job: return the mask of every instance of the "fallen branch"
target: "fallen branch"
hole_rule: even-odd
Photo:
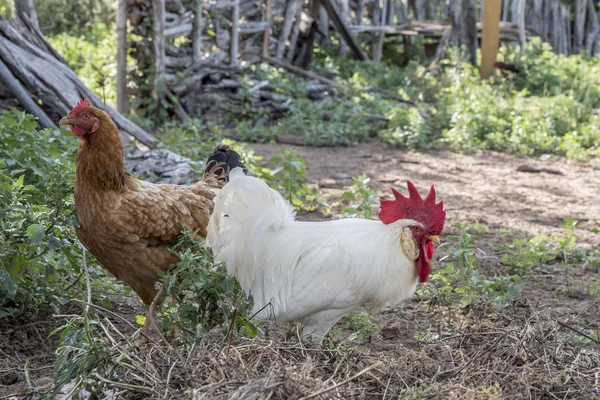
[[[0,60],[0,79],[5,86],[15,95],[25,110],[34,115],[38,118],[40,125],[44,128],[54,128],[57,126],[53,122],[39,106],[32,100],[30,96],[6,66],[3,61]]]
[[[351,32],[348,26],[342,19],[338,11],[334,5],[330,0],[322,0],[322,4],[326,10],[330,18],[333,22],[336,28],[344,40],[348,45],[356,58],[361,61],[365,61],[369,59],[364,52],[362,48],[354,36]]]
[[[337,83],[323,76],[307,70],[301,68],[293,65],[287,62],[273,58],[269,56],[263,56],[263,61],[264,61],[274,66],[282,68],[287,70],[302,77],[319,81],[327,84],[333,86],[339,86]]]
[[[540,173],[544,172],[555,175],[562,175],[564,174],[560,171],[556,170],[547,168],[539,168],[529,165],[522,165],[517,168],[518,173],[519,172],[532,173]]]

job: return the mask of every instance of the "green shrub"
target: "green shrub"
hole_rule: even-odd
[[[24,309],[41,305],[57,308],[80,290],[82,252],[74,232],[77,222],[73,201],[74,158],[77,142],[71,135],[54,130],[36,131],[37,122],[31,116],[13,109],[13,114],[0,114],[0,161],[0,202],[0,313],[0,317],[15,314]],[[90,270],[94,276],[104,276],[102,271],[95,267]]]

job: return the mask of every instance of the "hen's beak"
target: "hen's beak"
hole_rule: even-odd
[[[67,116],[65,117],[64,117],[59,121],[59,125],[74,125],[75,123],[75,121]]]
[[[431,240],[434,243],[439,245],[440,243],[439,237],[436,235],[430,235],[432,236],[427,236],[427,239]]]

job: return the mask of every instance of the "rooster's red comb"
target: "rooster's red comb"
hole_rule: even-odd
[[[443,200],[436,204],[436,193],[433,185],[425,199],[423,199],[412,182],[407,181],[409,196],[408,198],[392,188],[395,200],[381,200],[379,216],[380,220],[385,224],[389,224],[401,219],[412,219],[423,224],[433,236],[441,234],[445,220],[446,213],[443,209]]]
[[[85,99],[81,99],[76,105],[70,112],[69,114],[75,114],[79,109],[90,106],[90,100],[86,98]]]

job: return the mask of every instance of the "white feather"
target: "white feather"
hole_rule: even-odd
[[[376,307],[398,303],[412,297],[418,282],[415,263],[406,256],[400,247],[400,235],[403,229],[420,223],[412,220],[401,220],[385,226],[381,221],[358,219],[346,219],[324,222],[295,222],[295,213],[291,204],[264,182],[254,177],[245,176],[239,167],[231,172],[229,181],[215,199],[215,208],[209,222],[207,241],[213,250],[216,262],[225,262],[228,273],[237,278],[242,288],[254,297],[254,310],[261,319],[273,315],[283,321],[294,321],[304,326],[303,337],[311,336],[319,343],[330,327],[348,312],[362,305]]]

